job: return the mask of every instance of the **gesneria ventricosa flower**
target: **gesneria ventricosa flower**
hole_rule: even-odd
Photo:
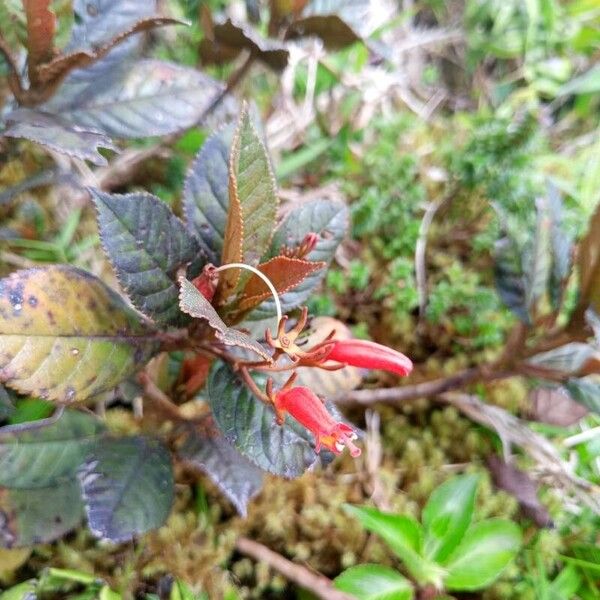
[[[315,449],[318,453],[323,446],[336,454],[340,454],[347,447],[354,458],[360,456],[361,450],[353,442],[358,437],[355,431],[349,425],[335,420],[333,416],[328,412],[321,399],[307,387],[297,386],[288,389],[284,388],[274,395],[273,402],[279,424],[283,424],[287,412],[315,436]]]

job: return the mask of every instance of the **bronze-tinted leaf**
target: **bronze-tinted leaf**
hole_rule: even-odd
[[[159,26],[175,24],[183,24],[185,23],[176,19],[164,17],[152,17],[140,20],[128,29],[119,33],[103,45],[93,50],[86,49],[60,55],[46,64],[40,65],[36,70],[36,76],[39,81],[43,83],[47,83],[57,79],[61,79],[70,71],[76,68],[80,69],[88,66],[102,58],[107,54],[116,46],[122,42],[130,36],[140,32],[149,30]]]
[[[573,314],[572,323],[578,325],[583,323],[586,310],[591,307],[596,313],[600,312],[600,204],[590,221],[587,234],[580,243],[577,263],[580,280],[578,305]]]
[[[369,0],[310,0],[306,5],[301,16],[291,23],[285,34],[285,39],[294,39],[307,36],[316,36],[322,39],[323,43],[330,49],[339,49],[351,44],[363,38],[369,31],[371,11],[376,10]]]
[[[249,26],[244,26],[234,23],[230,18],[223,23],[214,24],[212,28],[212,35],[204,38],[200,45],[200,56],[203,64],[221,64],[232,61],[242,50],[247,50],[255,57],[276,71],[281,71],[287,66],[289,53],[285,46],[275,40],[267,40],[263,38]]]
[[[506,463],[503,459],[495,455],[490,455],[487,460],[488,466],[492,475],[495,485],[513,495],[518,501],[524,514],[530,518],[540,527],[552,527],[552,520],[548,511],[538,498],[538,486],[527,473],[516,468],[514,465]]]
[[[96,277],[80,269],[63,265],[54,265],[46,267],[19,271],[0,281],[0,381],[22,393],[64,402],[81,400],[111,389],[142,366],[158,348],[156,334],[143,317],[127,305],[123,299]]]
[[[229,168],[229,208],[221,264],[240,262],[255,266],[268,249],[275,229],[278,200],[275,183],[268,155],[265,147],[254,127],[246,107],[243,107],[232,144]],[[247,275],[241,275],[239,269],[231,269],[222,273],[217,296],[217,303],[223,303],[236,288],[240,280],[246,279]]]
[[[180,276],[180,307],[182,311],[194,317],[206,320],[211,327],[215,330],[215,335],[220,342],[226,345],[244,348],[254,352],[266,360],[271,360],[270,356],[260,344],[245,334],[229,327],[224,323],[210,303],[195,287],[191,282]]]
[[[325,262],[310,261],[283,256],[279,256],[261,264],[257,267],[271,282],[280,295],[294,288],[303,282],[307,276],[325,267]],[[242,298],[239,304],[239,310],[248,310],[257,306],[264,300],[270,297],[271,293],[262,279],[255,275],[251,275],[244,289]]]

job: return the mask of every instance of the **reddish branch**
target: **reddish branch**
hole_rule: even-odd
[[[454,375],[447,377],[412,385],[388,388],[358,390],[347,392],[334,399],[338,405],[349,405],[353,404],[368,405],[379,403],[396,404],[420,398],[429,398],[448,391],[460,388],[478,381],[496,379],[509,376],[509,373],[485,374],[481,368],[471,368],[460,372]]]
[[[301,565],[294,563],[259,543],[246,538],[239,538],[236,543],[237,550],[259,562],[263,562],[279,572],[287,579],[308,590],[322,600],[355,600],[351,596],[334,588],[331,580],[324,576],[316,573]]]

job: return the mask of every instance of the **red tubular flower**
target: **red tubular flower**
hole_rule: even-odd
[[[336,421],[326,409],[323,403],[309,388],[300,386],[287,390],[283,389],[275,395],[274,402],[279,422],[282,422],[286,412],[314,434],[316,444],[315,449],[318,453],[322,446],[339,455],[347,447],[353,457],[358,457],[362,451],[352,443],[358,437],[351,427],[343,423]]]
[[[407,376],[412,370],[412,361],[403,354],[383,345],[368,341],[362,340],[348,339],[346,340],[332,340],[332,346],[330,351],[327,356],[327,360],[335,361],[347,365],[372,369],[379,369],[388,371],[401,376]]]

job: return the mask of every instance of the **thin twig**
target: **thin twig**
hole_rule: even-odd
[[[11,91],[17,100],[21,100],[24,94],[24,91],[19,76],[19,68],[16,59],[15,59],[9,46],[5,39],[0,36],[0,52],[4,57],[9,68],[8,81]]]
[[[355,600],[351,596],[334,588],[331,580],[324,576],[313,572],[306,567],[292,562],[258,542],[242,537],[237,540],[236,545],[237,550],[257,561],[265,563],[282,574],[289,580],[309,591],[322,600]]]
[[[383,453],[382,449],[380,429],[380,416],[377,411],[367,410],[365,416],[367,426],[366,447],[366,468],[369,479],[371,490],[371,498],[376,506],[381,510],[386,511],[391,511],[391,503],[380,476]]]
[[[443,198],[430,203],[425,212],[419,228],[419,235],[415,249],[415,274],[417,281],[417,291],[419,298],[419,319],[425,318],[425,310],[427,307],[427,268],[425,265],[425,255],[427,248],[427,235],[437,211],[448,203],[454,196],[455,190],[454,186],[450,191],[445,194]]]
[[[354,404],[371,405],[376,403],[397,404],[416,399],[432,397],[447,391],[457,389],[477,381],[504,378],[512,375],[512,373],[504,373],[488,374],[484,369],[475,367],[460,372],[450,376],[420,383],[414,385],[376,389],[367,389],[345,392],[333,400],[340,405],[350,405]]]
[[[151,401],[154,408],[168,419],[177,422],[189,422],[189,420],[181,413],[179,409],[170,399],[154,382],[147,372],[143,371],[138,374],[138,380],[144,391],[144,396]]]

